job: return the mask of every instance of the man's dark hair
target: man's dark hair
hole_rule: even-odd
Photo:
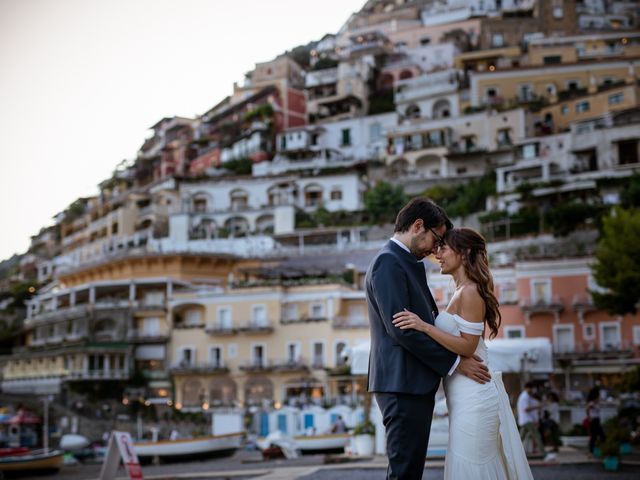
[[[453,227],[452,223],[442,208],[429,199],[422,197],[415,197],[408,202],[399,212],[396,218],[395,224],[394,233],[402,233],[408,231],[412,224],[419,219],[423,220],[425,228],[437,228],[445,224],[447,231]]]
[[[525,389],[530,388],[532,388],[532,390],[535,386],[536,385],[532,382],[527,382],[524,387]]]

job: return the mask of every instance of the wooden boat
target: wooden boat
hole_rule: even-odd
[[[321,435],[299,436],[295,436],[293,440],[296,446],[302,454],[309,453],[337,453],[344,452],[345,446],[349,445],[352,436],[348,433],[343,433],[341,434],[329,434]]]
[[[156,456],[160,461],[182,461],[191,459],[219,457],[232,455],[241,445],[245,433],[239,432],[220,435],[184,439],[138,442],[133,442],[134,449],[141,462],[153,460]]]
[[[63,462],[64,452],[58,450],[54,450],[47,452],[43,450],[34,450],[29,453],[0,457],[0,472],[23,472],[54,473],[58,471]]]

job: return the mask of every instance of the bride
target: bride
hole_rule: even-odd
[[[490,383],[480,384],[456,372],[443,381],[449,413],[449,440],[445,464],[445,479],[510,480],[533,479],[503,383],[500,372],[493,372]],[[484,339],[485,327],[489,330],[491,339],[496,336],[501,319],[497,300],[493,292],[493,279],[489,269],[485,240],[480,234],[469,228],[455,228],[447,231],[436,255],[443,274],[451,274],[457,287],[446,310],[436,317],[435,326],[423,321],[415,314],[406,310],[395,314],[393,322],[396,327],[403,329],[411,328],[423,332],[451,351],[463,356],[478,356],[487,364],[488,354]]]

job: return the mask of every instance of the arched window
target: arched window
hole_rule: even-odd
[[[449,100],[445,99],[440,99],[434,103],[432,110],[432,118],[435,119],[446,118],[451,116],[451,108]]]
[[[197,380],[189,380],[184,383],[182,390],[182,400],[183,406],[198,406],[202,404],[204,391],[201,382]]]
[[[246,381],[244,390],[245,392],[245,402],[248,404],[256,404],[261,402],[264,400],[273,401],[273,383],[267,377],[261,376],[255,376]]]

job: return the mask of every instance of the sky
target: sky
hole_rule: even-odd
[[[338,31],[351,14],[361,8],[366,0],[0,0],[0,226],[0,260],[27,251],[31,236],[53,223],[53,217],[79,197],[98,194],[97,184],[109,177],[121,159],[133,159],[145,138],[150,136],[150,127],[163,117],[176,115],[193,117],[206,111],[232,92],[234,80],[240,82],[256,62],[269,61],[285,51]]]

